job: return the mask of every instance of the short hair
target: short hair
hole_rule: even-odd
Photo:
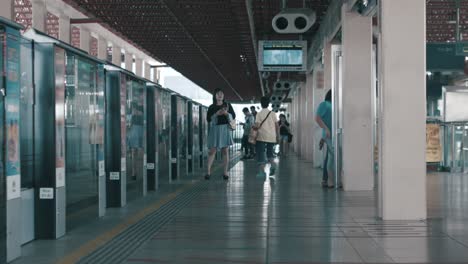
[[[333,91],[329,90],[326,95],[325,97],[325,101],[332,102],[332,92]]]
[[[245,112],[249,112],[249,108],[245,107],[244,107],[242,111],[245,113]]]
[[[260,101],[261,101],[261,104],[262,108],[268,108],[268,107],[270,103],[270,98],[265,96],[263,97],[262,97]]]
[[[255,106],[251,106],[250,108],[251,110],[255,110],[257,108]]]

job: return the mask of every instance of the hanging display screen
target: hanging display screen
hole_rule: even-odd
[[[259,71],[305,71],[307,67],[306,59],[307,55],[307,41],[259,41]],[[242,54],[241,57],[242,60]]]

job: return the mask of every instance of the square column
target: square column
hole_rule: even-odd
[[[390,1],[380,1],[379,25],[381,34],[379,42],[379,84],[380,106],[379,121],[381,125],[379,133],[380,146],[379,173],[381,184],[381,190],[379,203],[382,216],[384,220],[410,220],[423,219],[427,218],[426,205],[426,165],[425,161],[426,101],[426,0],[394,0]]]
[[[139,58],[136,58],[135,61],[136,66],[135,67],[135,74],[140,77],[144,77],[143,74],[143,60]]]
[[[2,0],[0,3],[0,16],[2,16],[7,19],[12,20],[14,19],[13,10],[13,0]]]
[[[32,7],[32,27],[42,32],[45,32],[46,27],[45,29],[47,14],[47,10],[45,4],[43,0],[33,0],[31,1]]]
[[[80,30],[80,49],[81,49],[89,53],[90,49],[90,45],[91,37],[90,32],[86,29],[82,27]]]
[[[67,43],[70,43],[71,35],[70,19],[67,15],[63,14],[60,14],[59,17],[59,39]]]
[[[313,157],[314,137],[309,133],[313,133],[314,125],[315,121],[314,116],[315,114],[313,110],[313,96],[314,76],[312,72],[306,76],[306,81],[304,84],[305,90],[305,104],[303,109],[302,109],[305,113],[305,131],[310,131],[305,136],[305,156],[304,158],[308,161],[313,161]]]
[[[120,67],[122,62],[121,55],[122,57],[122,52],[121,47],[115,44],[113,44],[112,47],[112,63]]]
[[[145,70],[144,77],[145,78],[148,80],[150,80],[151,76],[151,65],[149,63],[145,62],[145,67],[144,72]]]
[[[373,96],[372,73],[372,17],[362,16],[356,12],[348,12],[348,5],[344,4],[342,8],[342,20],[343,80],[342,101],[343,129],[342,142],[343,182],[344,190],[351,191],[359,191],[372,190],[374,185],[373,158],[372,94]]]
[[[106,61],[107,61],[107,52],[108,44],[106,39],[100,36],[98,38],[98,59],[100,59]]]
[[[133,72],[133,54],[132,54],[127,51],[126,50],[124,58],[125,62],[125,69],[129,71]]]

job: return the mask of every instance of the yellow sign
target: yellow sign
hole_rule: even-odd
[[[441,162],[442,158],[441,148],[440,135],[440,125],[436,124],[427,124],[426,127],[426,162]]]

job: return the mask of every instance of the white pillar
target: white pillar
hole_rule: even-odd
[[[324,82],[324,87],[325,93],[332,88],[332,44],[330,43],[325,43],[324,45],[323,52]],[[322,100],[323,101],[324,97]]]
[[[307,75],[304,85],[306,89],[305,107],[304,109],[306,116],[304,121],[306,125],[305,129],[306,133],[305,141],[306,145],[306,154],[305,159],[308,161],[313,161],[313,155],[314,141],[315,141],[313,136],[311,136],[313,132],[315,120],[314,121],[313,100],[313,95],[314,79],[313,72]]]
[[[133,70],[133,54],[132,54],[127,51],[126,50],[124,58],[125,62],[125,69],[132,72]]]
[[[151,76],[151,67],[149,63],[145,62],[145,71],[144,78],[147,78],[145,79],[150,80]]]
[[[121,65],[121,56],[122,54],[121,47],[120,47],[115,44],[113,44],[112,49],[112,63],[115,65],[120,67]]]
[[[59,15],[59,39],[67,43],[70,43],[71,39],[71,33],[70,18],[66,15],[62,13],[62,14]]]
[[[143,60],[140,58],[136,58],[135,61],[136,66],[135,67],[135,74],[140,77],[144,77],[143,74]]]
[[[32,7],[32,27],[42,32],[45,32],[46,26],[47,10],[45,4],[43,0],[33,0],[31,1]]]
[[[80,49],[81,49],[89,53],[90,49],[91,36],[89,31],[86,29],[82,27],[80,29]]]
[[[379,43],[379,66],[380,94],[381,98],[380,115],[381,130],[380,135],[380,152],[379,165],[382,188],[381,199],[381,212],[384,220],[425,219],[427,215],[426,210],[426,174],[425,151],[426,91],[426,17],[426,0],[393,0],[391,1],[380,1],[380,17],[381,37]]]
[[[14,1],[12,0],[2,0],[0,3],[0,16],[1,16],[7,19],[12,20],[14,19],[13,10],[13,5]]]
[[[106,39],[101,36],[99,36],[98,39],[98,59],[106,61],[107,59],[107,52],[108,44]]]
[[[301,108],[300,110],[302,115],[301,126],[301,151],[302,157],[303,159],[307,159],[307,141],[308,137],[307,124],[307,87],[305,83],[301,83]]]
[[[344,190],[351,191],[357,191],[372,190],[374,185],[373,161],[372,104],[372,51],[372,17],[362,16],[356,12],[348,12],[348,7],[345,3],[342,8],[342,24],[343,74],[342,106],[343,108],[343,134],[342,138],[343,182]]]

